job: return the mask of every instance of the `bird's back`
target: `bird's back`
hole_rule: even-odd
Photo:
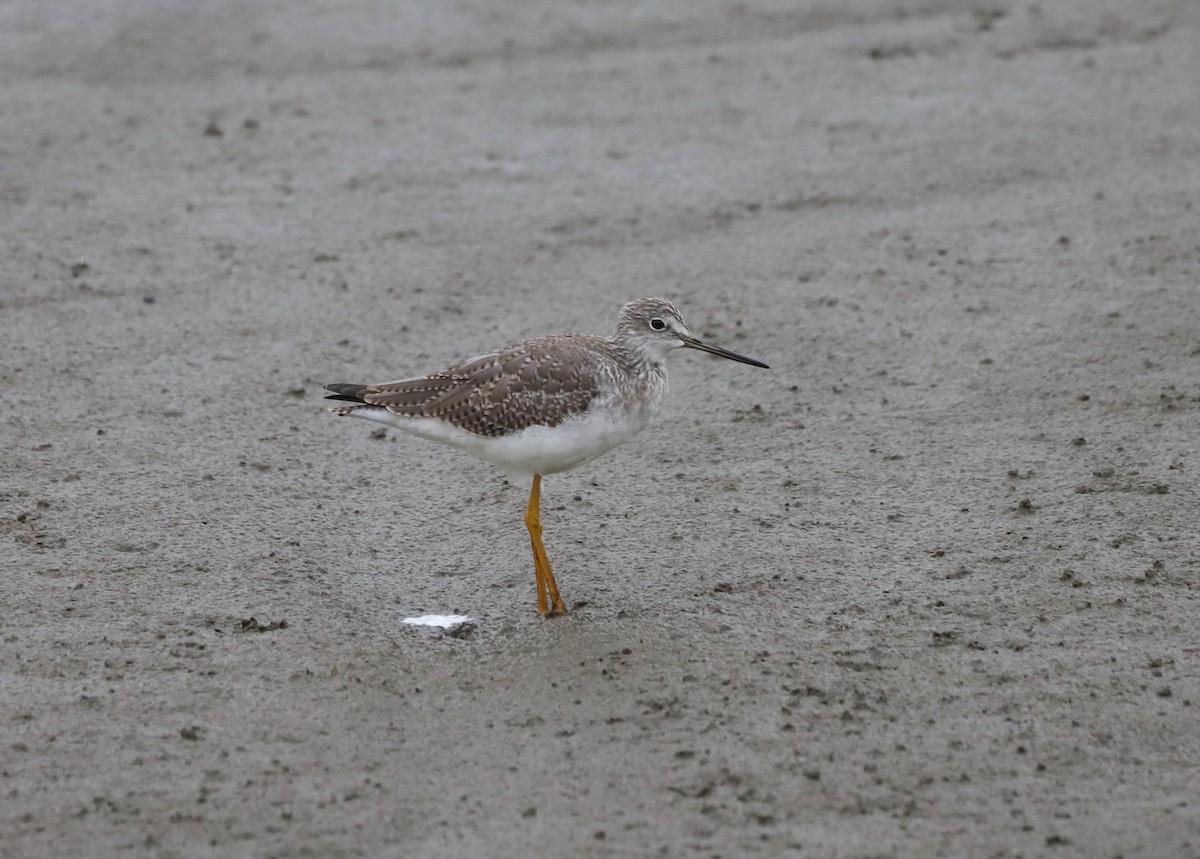
[[[554,428],[569,418],[584,414],[597,398],[608,399],[631,373],[628,357],[604,337],[570,334],[530,339],[423,376],[370,385],[328,385],[333,398],[370,407],[383,407],[396,416],[439,420],[470,433],[486,437],[500,437],[536,426]],[[342,413],[353,414],[355,406],[339,407]]]

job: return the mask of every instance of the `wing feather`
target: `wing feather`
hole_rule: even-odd
[[[570,338],[552,337],[527,341],[426,376],[370,385],[329,385],[334,399],[351,400],[386,408],[398,415],[439,419],[479,436],[503,436],[535,425],[556,426],[571,415],[585,411],[599,392],[596,383],[606,370],[608,344],[600,338],[574,336]]]

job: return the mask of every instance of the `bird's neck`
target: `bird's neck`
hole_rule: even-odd
[[[670,350],[657,343],[648,342],[642,339],[628,338],[621,338],[618,342],[631,365],[631,369],[652,372],[665,375],[666,369],[666,361]]]

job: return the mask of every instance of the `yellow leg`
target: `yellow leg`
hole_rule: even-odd
[[[540,486],[541,476],[534,474],[529,499],[525,515],[525,522],[530,536],[534,563],[537,592],[537,611],[542,614],[555,615],[565,613],[565,607],[560,596],[541,537],[542,531],[540,520]],[[546,604],[549,596],[549,608]]]

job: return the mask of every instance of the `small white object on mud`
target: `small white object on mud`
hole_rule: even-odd
[[[428,626],[446,629],[465,623],[473,623],[473,617],[459,615],[425,615],[417,617],[404,618],[403,623],[418,626]]]

